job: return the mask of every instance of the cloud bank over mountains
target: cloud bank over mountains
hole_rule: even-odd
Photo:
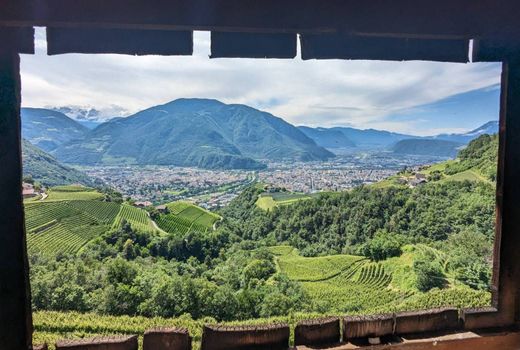
[[[209,33],[197,31],[194,35],[194,56],[180,57],[104,55],[84,55],[74,54],[51,56],[45,54],[45,32],[41,29],[37,29],[36,55],[22,55],[23,105],[31,107],[61,106],[80,107],[85,110],[92,108],[99,112],[98,119],[129,115],[146,107],[185,97],[214,98],[227,103],[242,103],[272,113],[296,125],[321,126],[351,126],[359,128],[374,128],[421,135],[468,130],[482,122],[498,118],[498,88],[501,66],[493,63],[450,64],[430,62],[402,62],[317,60],[303,61],[299,58],[292,60],[209,59],[210,49]]]

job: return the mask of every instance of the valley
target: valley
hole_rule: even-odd
[[[226,105],[214,100],[184,99],[148,109],[133,116],[104,123],[80,137],[60,141],[45,151],[24,141],[25,188],[37,190],[38,195],[24,199],[36,338],[51,343],[58,338],[134,332],[145,325],[183,325],[193,332],[197,349],[201,323],[248,324],[284,321],[292,324],[300,319],[325,316],[383,313],[439,307],[482,307],[490,304],[491,265],[495,218],[495,190],[498,137],[494,135],[495,121],[465,134],[439,135],[427,138],[370,129],[295,127],[278,118],[243,105]],[[177,133],[181,126],[200,129],[194,135]],[[47,122],[50,114],[44,113],[32,126]],[[229,130],[220,126],[224,121],[233,125]],[[59,329],[56,319],[70,328]],[[45,139],[31,133],[31,141]],[[154,134],[147,140],[138,134]]]

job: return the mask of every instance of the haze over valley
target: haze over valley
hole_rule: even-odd
[[[424,137],[371,129],[357,129],[349,127],[315,128],[291,125],[280,118],[244,105],[227,105],[215,100],[201,99],[179,99],[164,105],[152,107],[129,117],[113,119],[90,129],[57,110],[22,108],[23,137],[63,164],[78,167],[91,178],[113,187],[125,195],[141,201],[160,203],[168,200],[189,199],[207,208],[217,208],[226,205],[249,183],[259,180],[272,186],[303,193],[346,190],[359,185],[375,183],[405,168],[415,168],[451,158],[471,140],[483,134],[497,133],[499,123],[491,121],[466,133],[436,135]],[[46,185],[61,184],[49,178],[49,171],[38,175],[38,169],[33,166],[26,168],[37,181],[47,177]],[[63,184],[69,178],[63,175]]]

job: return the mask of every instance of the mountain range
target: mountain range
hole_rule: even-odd
[[[455,158],[460,150],[464,147],[463,143],[438,139],[431,139],[423,138],[419,139],[412,138],[400,140],[389,149],[393,152],[399,154],[422,155],[445,157],[451,158]]]
[[[57,110],[22,108],[22,134],[30,142],[49,152],[59,160],[66,163],[90,165],[103,164],[146,164],[238,169],[260,169],[265,167],[265,160],[275,161],[284,160],[303,161],[324,160],[334,157],[334,153],[342,149],[362,150],[366,149],[390,151],[400,154],[414,154],[454,156],[459,149],[473,139],[483,134],[495,134],[498,130],[498,122],[492,121],[468,133],[456,134],[445,134],[423,137],[372,129],[363,130],[349,127],[313,128],[304,126],[296,127],[271,114],[241,104],[225,104],[216,100],[191,98],[175,100],[166,104],[152,107],[125,118],[114,118],[90,130]]]
[[[126,118],[120,118],[106,122],[88,133],[84,138],[64,143],[53,152],[58,159],[66,163],[87,164],[148,164],[203,167],[208,168],[259,169],[266,166],[260,160],[281,160],[285,159],[302,161],[323,160],[334,157],[333,153],[318,145],[297,128],[280,118],[244,105],[233,104],[229,105],[211,99],[179,99],[169,103],[144,110]]]

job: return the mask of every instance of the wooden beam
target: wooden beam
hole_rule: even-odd
[[[0,30],[0,42],[4,51],[11,50],[11,51],[26,54],[34,54],[34,28],[30,27],[2,27]]]
[[[473,45],[472,60],[474,62],[498,62],[507,61],[516,57],[520,56],[520,40],[508,40],[497,38],[491,39],[475,40]]]
[[[462,39],[457,40],[398,38],[385,38],[369,36],[358,36],[335,34],[303,34],[301,37],[301,43],[302,59],[352,59],[375,60],[391,60],[395,61],[412,60],[438,61],[445,62],[459,62],[463,63],[468,62],[469,58],[468,52],[469,46],[469,41]]]
[[[47,30],[47,46],[49,55],[72,53],[83,53],[87,54],[106,53],[138,55],[191,55],[193,52],[193,36],[191,31],[153,30],[119,29],[66,28],[57,28],[49,27]]]
[[[495,332],[497,333],[479,332],[469,332],[446,334],[423,334],[420,338],[404,337],[396,342],[385,344],[368,346],[364,344],[345,343],[334,347],[327,347],[328,350],[350,350],[359,349],[382,350],[478,350],[489,350],[493,349],[508,350],[518,350],[520,342],[520,333],[511,331]],[[293,350],[309,350],[316,349],[316,347],[298,346]]]
[[[297,35],[289,33],[279,33],[275,34],[265,33],[243,33],[221,32],[211,32],[211,58],[235,57],[246,58],[294,58],[297,53]]]
[[[19,56],[16,50],[3,46],[0,49],[0,187],[2,191],[0,198],[0,262],[0,349],[5,350],[28,350],[31,344],[32,326],[30,300],[30,290],[28,276],[28,262],[26,252],[25,224],[21,189],[22,183],[21,137],[20,120],[20,83]]]
[[[280,32],[303,33],[337,32],[353,34],[367,34],[399,36],[464,38],[468,39],[495,36],[519,36],[518,14],[520,10],[520,2],[515,0],[436,0],[368,0],[364,1],[354,0],[178,0],[73,0],[0,0],[0,25],[29,26],[78,27],[83,26],[146,29],[167,29],[254,32]]]
[[[492,291],[492,307],[479,310],[463,310],[464,329],[479,329],[491,327],[505,327],[520,323],[520,265],[518,261],[518,250],[520,246],[520,202],[520,187],[517,182],[520,175],[520,55],[512,56],[503,64],[501,84],[499,135],[499,150],[497,178],[496,205],[496,228],[494,250]]]
[[[517,324],[520,319],[520,264],[518,258],[518,253],[520,245],[520,187],[517,182],[520,177],[520,55],[511,58],[503,64],[499,142],[499,155],[497,185],[497,218],[496,239],[494,255],[494,273],[495,277],[494,284],[498,289],[494,296],[496,305],[501,314],[508,319],[516,318]]]

